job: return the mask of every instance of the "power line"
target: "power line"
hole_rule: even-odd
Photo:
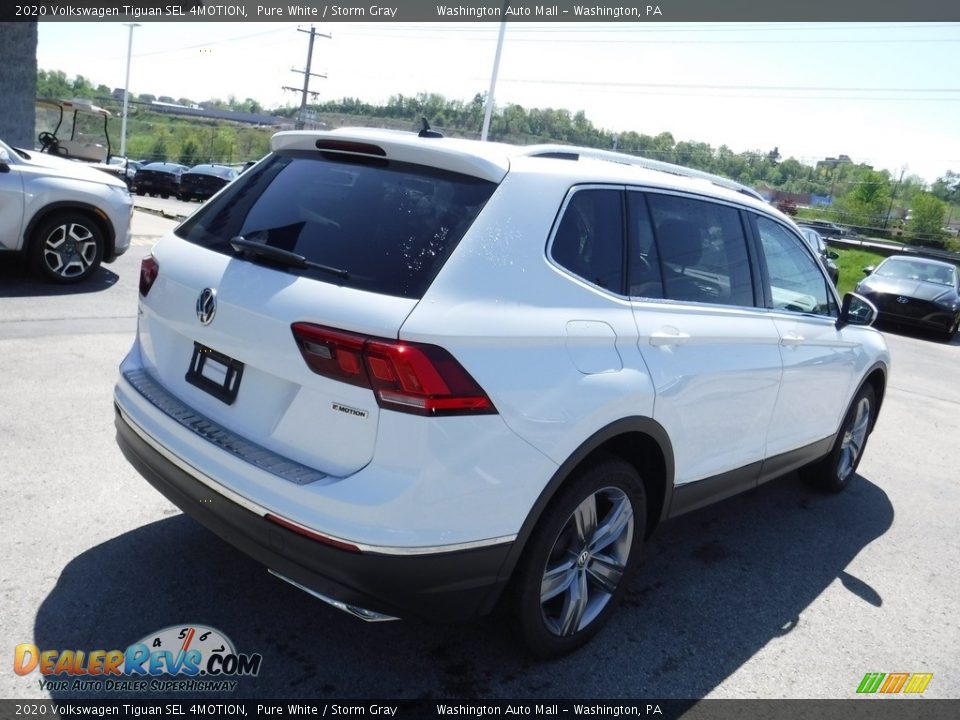
[[[503,81],[516,83],[621,88],[641,88],[668,89],[672,88],[706,90],[784,91],[795,92],[815,91],[820,92],[891,92],[914,93],[960,93],[960,88],[902,88],[819,86],[786,86],[697,84],[627,82],[607,81],[590,81],[512,78]]]

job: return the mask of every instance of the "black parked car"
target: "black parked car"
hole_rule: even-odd
[[[194,198],[203,199],[209,198],[230,182],[237,177],[238,173],[235,169],[221,165],[203,164],[192,168],[181,176],[179,198],[188,201]]]
[[[141,167],[132,178],[131,191],[139,195],[159,195],[164,198],[178,195],[180,187],[180,176],[189,169],[185,166],[176,163],[154,162]]]
[[[849,230],[829,221],[823,220],[805,220],[803,224],[814,229],[823,236],[832,237],[847,237],[852,234]]]
[[[960,287],[957,268],[950,263],[931,259],[908,257],[900,255],[887,258],[876,268],[868,267],[863,270],[869,276],[858,284],[856,291],[875,304],[879,312],[879,319],[940,331],[949,341],[960,327]]]
[[[814,228],[804,225],[798,225],[804,237],[827,271],[834,285],[837,285],[839,277],[839,268],[833,261],[839,257],[838,253],[829,250],[821,235]]]

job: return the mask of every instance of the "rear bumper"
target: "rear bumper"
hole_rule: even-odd
[[[127,421],[118,408],[116,414],[117,441],[123,454],[145,479],[179,508],[220,537],[286,579],[338,602],[395,617],[416,617],[428,620],[461,620],[489,612],[502,592],[505,582],[497,578],[513,543],[507,543],[446,553],[407,555],[386,555],[369,552],[354,552],[326,545],[281,526],[215,492],[157,450]]]

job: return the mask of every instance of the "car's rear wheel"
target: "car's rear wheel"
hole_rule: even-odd
[[[85,214],[76,212],[58,212],[41,222],[33,234],[30,251],[33,264],[46,278],[58,283],[72,283],[81,281],[90,276],[100,265],[106,245],[102,229]]]
[[[646,524],[646,497],[642,480],[633,466],[618,458],[606,457],[588,466],[552,501],[530,539],[517,573],[515,589],[515,608],[522,636],[528,648],[538,657],[551,657],[572,651],[586,642],[604,625],[623,595],[639,560]]]
[[[868,383],[863,386],[853,400],[844,419],[831,452],[821,460],[801,469],[801,477],[809,483],[826,491],[839,492],[848,486],[855,473],[863,454],[877,411],[876,395],[872,386]]]

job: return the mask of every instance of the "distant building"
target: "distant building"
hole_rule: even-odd
[[[853,163],[852,159],[847,155],[841,154],[837,158],[829,157],[817,162],[816,168],[818,171],[822,169],[832,170],[841,165],[852,165]]]

